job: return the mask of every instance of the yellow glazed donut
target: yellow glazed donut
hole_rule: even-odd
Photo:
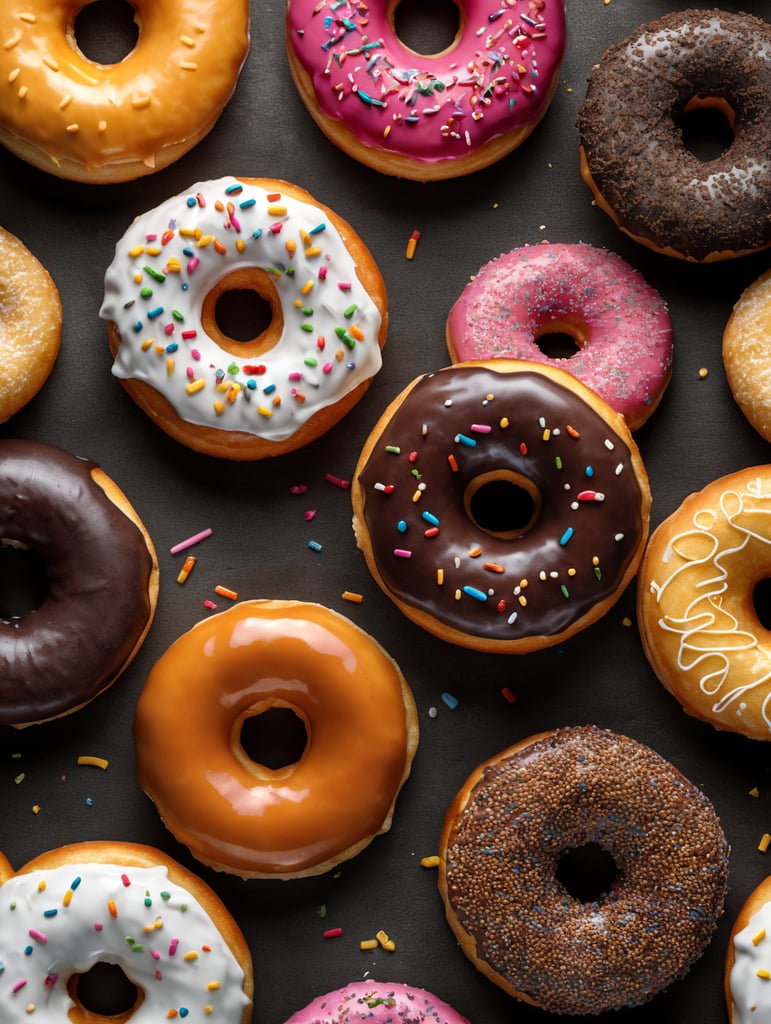
[[[723,336],[723,359],[728,382],[735,400],[748,421],[767,441],[771,441],[771,362],[768,351],[768,341],[771,328],[771,270],[761,276],[743,292],[736,304],[726,325]]]
[[[172,645],[151,671],[136,708],[135,731],[138,782],[154,802],[168,829],[205,865],[243,877],[288,878],[320,874],[363,850],[375,836],[389,830],[397,796],[409,774],[418,741],[417,713],[412,694],[397,665],[375,640],[344,617],[319,605],[294,601],[246,601],[201,622]],[[277,708],[293,711],[306,730],[305,748],[295,763],[274,768],[251,759],[243,744],[242,731],[248,720]]]
[[[3,370],[0,380],[0,422],[4,422],[35,396],[49,375],[59,351],[62,325],[62,308],[58,291],[48,272],[17,237],[0,228],[0,360]]]
[[[0,141],[16,155],[43,170],[64,178],[93,183],[131,180],[163,168],[185,154],[212,129],[232,93],[249,45],[249,0],[131,0],[139,33],[136,48],[118,63],[106,65],[88,59],[78,47],[75,31],[76,16],[93,0],[3,0],[0,13]]]
[[[652,535],[639,570],[638,615],[641,636],[646,655],[662,684],[679,700],[686,712],[719,728],[759,739],[771,740],[771,635],[760,619],[754,603],[755,587],[771,575],[771,465],[761,465],[724,476],[688,498]]]

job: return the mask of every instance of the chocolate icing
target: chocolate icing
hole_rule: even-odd
[[[671,13],[645,25],[607,50],[589,80],[585,102],[578,113],[577,126],[591,179],[621,227],[642,240],[694,260],[703,260],[715,253],[731,254],[756,250],[771,244],[771,26],[755,16],[723,12],[691,10]],[[696,96],[725,101],[735,114],[734,141],[720,157],[703,163],[684,146],[679,124],[687,104]]]
[[[96,463],[75,457],[51,445],[23,440],[0,441],[0,540],[22,542],[38,556],[47,570],[48,589],[39,607],[18,619],[0,621],[0,724],[19,725],[50,718],[72,710],[96,696],[119,673],[145,629],[152,610],[147,590],[154,562],[139,528],[106,497],[91,475]]]
[[[463,808],[450,807],[445,824],[440,878],[459,927],[475,939],[477,956],[508,984],[551,1013],[592,1014],[643,1003],[687,971],[706,948],[724,908],[729,847],[710,801],[672,765],[649,748],[629,738],[592,726],[558,729],[482,766]],[[611,854],[618,874],[610,889],[594,901],[580,902],[556,877],[562,854],[594,842]]]
[[[615,593],[647,536],[647,519],[642,518],[643,491],[631,461],[630,448],[586,401],[540,372],[527,370],[503,373],[476,366],[460,366],[422,377],[395,411],[356,477],[364,497],[364,518],[373,557],[386,588],[401,601],[468,635],[508,641],[559,634]],[[465,492],[482,474],[515,473],[541,496],[541,507],[531,528],[512,536],[492,535],[471,518],[464,505]],[[604,502],[578,498],[589,490],[605,494]],[[422,517],[425,511],[439,520],[437,533],[424,535],[434,525]],[[444,583],[437,585],[437,569],[444,570]],[[451,454],[457,462],[457,473],[447,463]],[[473,431],[474,424],[490,428],[489,432]],[[395,555],[394,550],[410,551],[410,557]],[[458,434],[475,443],[470,447]]]

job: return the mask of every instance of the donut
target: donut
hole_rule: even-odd
[[[566,43],[564,0],[460,0],[460,27],[451,46],[439,53],[422,56],[404,44],[395,33],[394,19],[397,3],[392,0],[373,0],[365,5],[354,0],[289,0],[286,21],[286,41],[290,72],[302,100],[314,121],[334,144],[360,162],[383,173],[419,181],[440,180],[464,175],[492,164],[519,146],[545,115],[557,86]]]
[[[246,1024],[250,1021],[253,978],[251,955],[239,927],[215,893],[204,882],[163,853],[148,846],[126,842],[85,842],[67,845],[38,856],[15,873],[4,856],[0,858],[0,947],[3,963],[2,981],[3,1019],[10,1023],[33,1019],[62,1024],[116,1024],[181,1017],[194,1024],[218,1019],[223,1024]],[[130,1005],[114,1013],[94,1008],[110,996],[94,980],[89,987],[89,972],[109,966],[120,970],[135,991],[122,994]],[[109,974],[101,980],[105,989]]]
[[[59,352],[62,326],[62,306],[57,288],[46,269],[16,236],[0,227],[0,357],[4,372],[0,381],[0,423],[5,422],[35,396],[48,378]]]
[[[718,728],[758,739],[771,739],[771,640],[755,606],[756,587],[771,574],[771,540],[767,526],[771,505],[771,466],[761,465],[723,476],[685,498],[681,505],[654,530],[640,567],[637,606],[640,634],[645,654],[658,679],[689,714]]]
[[[688,10],[664,14],[608,48],[591,74],[585,98],[578,114],[581,174],[599,206],[629,237],[657,252],[695,262],[722,260],[760,250],[771,244],[768,196],[771,186],[771,119],[767,116],[771,92],[771,25],[755,16],[716,10]],[[734,134],[730,146],[715,159],[702,161],[683,143],[683,119],[694,109],[720,110]]]
[[[409,775],[418,740],[418,718],[412,694],[397,665],[371,636],[334,611],[305,601],[244,601],[197,624],[168,648],[148,676],[136,707],[135,732],[138,782],[154,802],[167,828],[203,864],[241,877],[288,878],[321,874],[364,849],[375,836],[389,830],[397,795]],[[252,760],[242,742],[244,724],[274,709],[289,709],[305,729],[305,747],[295,762],[274,767]],[[182,701],[186,710],[184,723],[178,719]]]
[[[197,184],[135,220],[116,247],[115,257],[105,275],[105,294],[100,316],[108,322],[114,374],[153,421],[177,441],[201,453],[229,459],[256,459],[286,453],[310,442],[334,425],[356,404],[379,369],[389,321],[384,281],[366,245],[346,222],[299,187],[278,180],[227,178]],[[223,328],[217,305],[230,293],[243,293],[265,307],[268,323],[254,330],[259,308],[227,331],[247,333],[247,340],[231,337]]]
[[[771,994],[768,989],[769,944],[771,940],[771,876],[761,881],[748,897],[737,916],[731,931],[726,952],[724,985],[729,1024],[748,1024],[767,1018],[771,1012]]]
[[[163,0],[129,0],[139,32],[135,48],[121,60],[107,65],[85,57],[78,44],[76,18],[92,0],[26,0],[0,6],[0,143],[26,162],[58,177],[93,184],[129,181],[162,169],[189,151],[212,129],[233,92],[249,46],[249,0]]]
[[[643,1004],[685,974],[707,947],[723,910],[727,880],[729,848],[711,802],[668,761],[637,741],[594,726],[565,727],[523,739],[474,770],[448,808],[440,839],[439,887],[449,923],[467,957],[482,974],[512,996],[554,1014],[594,1014]]]
[[[425,990],[398,983],[388,983],[372,981],[359,981],[319,997],[290,1017],[285,1024],[354,1024],[358,1021],[372,1024],[468,1024],[467,1020],[445,1002]]]
[[[524,653],[560,643],[600,618],[613,605],[636,571],[648,533],[650,490],[641,457],[623,418],[568,372],[535,363],[502,359],[458,364],[417,378],[389,405],[364,444],[352,481],[354,537],[377,584],[408,618],[440,639],[481,651]]]
[[[762,275],[744,290],[734,307],[724,329],[722,344],[722,355],[727,379],[735,401],[750,424],[766,441],[771,441],[771,368],[767,352],[771,311],[771,270]]]
[[[158,598],[159,576],[155,548],[140,517],[120,488],[97,464],[40,441],[0,440],[0,565],[12,580],[10,596],[3,592],[0,610],[0,725],[27,726],[74,712],[106,690],[128,667],[142,644],[152,622]],[[13,586],[16,576],[25,576],[28,582]]]
[[[657,291],[619,255],[587,244],[543,244],[513,250],[487,263],[467,285],[452,307],[446,323],[446,342],[453,362],[507,358],[544,363],[569,370],[624,416],[631,431],[639,428],[656,409],[672,374],[672,328],[666,304]],[[565,334],[576,343],[576,352],[567,358],[550,358],[539,345],[540,340],[554,334]]]

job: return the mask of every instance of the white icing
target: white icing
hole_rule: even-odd
[[[751,919],[748,925],[734,937],[735,961],[730,974],[730,991],[734,1005],[733,1024],[758,1024],[771,1019],[771,977],[758,975],[758,971],[771,975],[771,904],[766,903]]]
[[[98,963],[117,964],[129,980],[144,993],[144,1000],[131,1018],[132,1024],[157,1024],[174,1010],[186,1024],[240,1024],[248,999],[243,990],[244,973],[206,911],[188,891],[170,882],[165,865],[146,868],[92,864],[68,864],[49,871],[40,870],[11,877],[0,888],[0,1019],[6,1024],[25,1021],[69,1023],[68,1012],[74,1005],[66,990],[69,976],[87,971]],[[114,901],[115,917],[109,904]]]
[[[112,368],[116,377],[144,381],[164,395],[185,422],[281,440],[291,436],[317,411],[335,403],[380,369],[380,312],[358,277],[356,264],[340,234],[319,207],[284,196],[271,202],[270,192],[230,177],[198,184],[136,219],[117,245],[115,257],[105,275],[105,296],[99,315],[114,324],[122,340]],[[259,357],[237,357],[222,349],[201,327],[203,301],[217,281],[237,269],[258,267],[271,273],[283,316],[283,329],[277,345]]]

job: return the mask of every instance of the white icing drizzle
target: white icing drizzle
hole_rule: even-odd
[[[733,1024],[756,1024],[771,1019],[771,904],[767,903],[754,914],[746,927],[735,935],[733,942],[735,959],[730,975],[730,991],[734,1005]]]
[[[66,989],[70,975],[86,972],[98,963],[116,964],[145,997],[131,1019],[133,1024],[155,1024],[171,1015],[188,1024],[240,1024],[248,999],[243,990],[244,973],[208,914],[188,891],[170,882],[165,865],[146,868],[92,863],[63,865],[50,871],[39,870],[10,877],[0,888],[0,1019],[6,1023],[36,1021],[69,1024],[68,1012],[74,1005]]]
[[[185,422],[281,440],[291,436],[317,411],[335,403],[380,369],[380,312],[358,277],[356,264],[339,232],[318,207],[229,177],[197,184],[136,219],[117,245],[115,257],[107,271],[101,317],[114,323],[122,340],[112,368],[114,376],[146,382],[164,395]],[[252,267],[269,272],[283,313],[283,330],[276,346],[258,357],[239,358],[223,350],[202,328],[201,315],[205,297],[220,279],[237,269]]]
[[[682,576],[691,576],[686,591],[694,596],[676,616],[665,611],[657,621],[659,628],[680,636],[676,667],[683,673],[698,672],[698,686],[703,694],[713,700],[712,711],[719,715],[735,705],[738,713],[745,709],[741,699],[748,691],[764,686],[769,690],[762,702],[761,716],[771,731],[771,661],[760,652],[759,636],[747,629],[747,620],[739,622],[722,601],[731,583],[729,570],[724,563],[752,543],[761,546],[757,558],[771,566],[771,494],[763,494],[763,481],[757,477],[747,485],[746,491],[726,489],[719,498],[719,515],[701,507],[692,517],[693,528],[672,538],[662,559],[664,565],[671,564],[673,555],[678,555],[678,562],[669,576],[659,582],[651,579],[650,590],[659,607],[667,607],[667,589]],[[759,656],[751,664],[743,660],[740,672],[734,664],[734,656],[749,650],[757,651]],[[726,537],[731,537],[733,542],[726,544]]]

